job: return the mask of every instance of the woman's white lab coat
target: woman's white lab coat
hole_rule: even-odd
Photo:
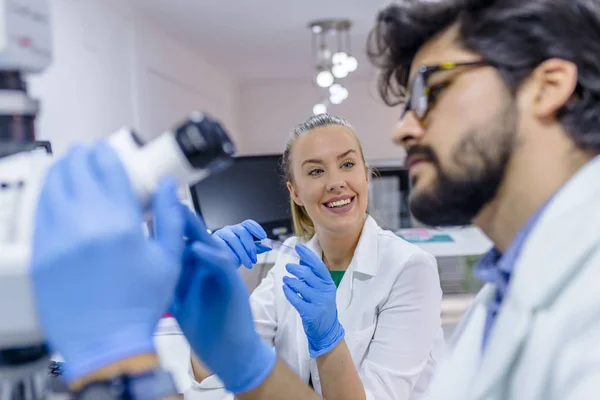
[[[367,217],[355,254],[337,292],[337,304],[340,321],[346,332],[345,339],[365,388],[368,399],[385,400],[409,400],[425,398],[432,375],[443,350],[443,336],[440,317],[441,293],[436,261],[433,256],[399,238],[391,232],[382,230],[371,217]],[[250,301],[257,330],[263,338],[274,346],[278,355],[308,384],[310,375],[316,391],[322,392],[316,361],[309,356],[307,340],[299,315],[286,299],[282,290],[282,277],[288,274],[285,268],[286,263],[298,263],[294,256],[281,254],[268,275],[251,295]],[[220,386],[214,376],[201,383],[193,382],[191,390],[186,393],[186,398],[203,399],[215,398],[214,389]],[[322,252],[315,237],[306,245],[318,254]],[[294,246],[298,239],[292,237],[285,243]]]
[[[599,156],[576,174],[556,195],[548,205],[530,234],[516,263],[509,290],[499,313],[483,354],[481,348],[486,306],[494,294],[494,286],[485,286],[464,318],[449,344],[452,351],[447,361],[441,366],[432,386],[431,400],[575,400],[600,399],[600,159]]]

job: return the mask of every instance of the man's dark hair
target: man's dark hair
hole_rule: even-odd
[[[368,45],[368,53],[371,60],[381,71],[379,89],[382,99],[389,105],[396,105],[403,102],[412,60],[421,46],[448,27],[458,23],[460,45],[479,54],[497,68],[510,90],[515,93],[523,81],[542,62],[551,58],[559,58],[573,62],[578,68],[578,82],[573,96],[558,114],[558,119],[578,147],[600,151],[600,0],[404,0],[381,11],[371,32]]]

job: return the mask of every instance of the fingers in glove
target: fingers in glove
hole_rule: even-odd
[[[178,283],[176,287],[174,299],[169,311],[174,314],[176,314],[187,297],[189,293],[193,280],[195,271],[197,267],[195,260],[195,255],[191,245],[184,248],[182,267],[179,278]]]
[[[300,258],[300,264],[309,267],[317,276],[325,281],[331,280],[330,274],[326,266],[320,258],[311,250],[303,244],[296,245],[296,250]]]
[[[187,267],[182,272],[181,278],[186,280],[189,283],[194,275],[200,270],[209,271],[220,276],[222,274],[227,275],[232,267],[232,260],[224,255],[222,250],[206,243],[198,242],[194,242],[194,243],[186,247],[184,255]],[[189,287],[189,285],[183,285],[183,281],[181,288]],[[184,291],[182,294],[187,294]]]
[[[284,282],[283,287],[283,291],[285,296],[290,304],[299,312],[305,307],[306,303],[297,293],[286,284]]]
[[[319,294],[313,288],[309,287],[306,283],[295,278],[285,276],[283,280],[284,285],[287,286],[296,293],[301,295],[303,299],[306,303],[314,303]]]
[[[240,263],[250,269],[252,268],[253,264],[244,247],[237,235],[232,231],[231,227],[226,227],[214,233],[224,241],[235,255],[240,261]]]
[[[195,269],[201,269],[214,270],[214,273],[220,276],[227,276],[229,280],[233,275],[238,276],[237,271],[237,267],[227,253],[220,249],[208,244],[199,242],[195,242],[189,247],[194,258]]]
[[[253,264],[250,267],[257,262],[256,246],[254,242],[254,238],[250,231],[240,224],[231,227],[232,232],[236,235],[244,248],[246,253]]]
[[[314,273],[310,268],[296,264],[291,263],[286,265],[286,270],[300,280],[306,282],[308,286],[317,289],[323,286],[323,281],[318,277]]]
[[[125,168],[118,155],[110,145],[105,141],[100,141],[92,150],[91,161],[92,167],[101,184],[106,191],[111,194],[111,197],[116,198],[120,201],[131,201],[136,198],[135,192]]]
[[[184,234],[185,218],[181,204],[177,195],[177,185],[175,180],[171,178],[165,178],[160,181],[157,189],[153,196],[154,229],[156,240],[160,247],[170,255],[178,266],[180,266],[184,247]]]
[[[196,213],[190,209],[186,206],[182,204],[181,206],[183,210],[182,212],[184,216],[185,222],[185,229],[184,233],[187,238],[192,241],[201,241],[209,244],[213,240],[211,236],[208,232],[205,224],[202,218]]]
[[[217,234],[213,234],[213,238],[214,240],[221,248],[226,250],[230,256],[235,262],[238,267],[242,265],[243,264],[238,255],[229,245],[229,244],[218,235]]]
[[[264,239],[268,236],[264,230],[261,225],[256,222],[252,220],[244,220],[240,225],[250,232],[252,236],[260,240]]]

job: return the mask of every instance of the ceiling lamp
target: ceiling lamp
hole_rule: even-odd
[[[323,88],[327,88],[331,86],[334,82],[334,75],[328,70],[319,71],[316,77],[316,82],[319,87]]]
[[[312,51],[316,74],[314,80],[319,90],[327,92],[320,95],[324,100],[316,104],[313,108],[314,115],[326,112],[328,104],[341,104],[348,96],[348,91],[341,83],[349,74],[357,70],[358,63],[355,57],[351,55],[350,40],[350,29],[352,25],[351,21],[344,19],[328,19],[315,21],[308,23],[312,33]]]
[[[313,113],[314,115],[318,115],[327,113],[327,107],[325,104],[319,103],[313,107]]]

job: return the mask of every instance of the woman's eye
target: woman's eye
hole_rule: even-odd
[[[346,161],[348,162],[344,162],[342,165],[343,168],[352,168],[355,164],[355,163],[351,161]]]
[[[322,169],[314,169],[309,172],[309,175],[317,175],[321,173],[322,173]]]

